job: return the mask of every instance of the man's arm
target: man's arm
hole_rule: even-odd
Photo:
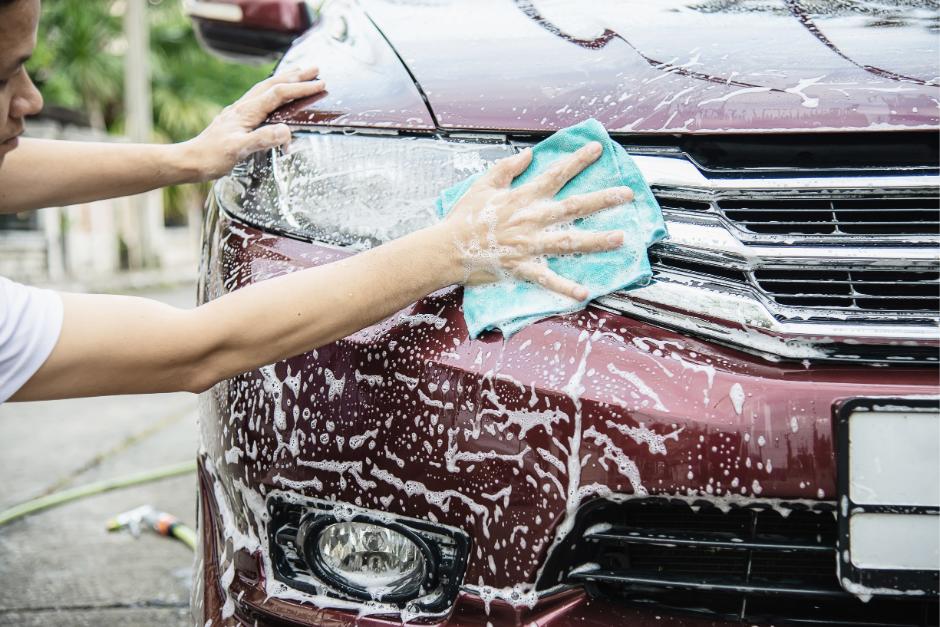
[[[208,180],[224,175],[238,162],[254,152],[287,143],[291,136],[285,124],[259,127],[273,110],[292,100],[313,95],[325,89],[322,81],[313,81],[317,74],[316,67],[307,70],[275,76],[256,85],[238,101],[224,110],[198,137],[180,144],[152,145],[21,139],[20,146],[7,155],[0,170],[0,213],[10,213],[136,194],[170,185]]]
[[[0,213],[18,212],[48,207],[83,203],[101,199],[137,194],[161,187],[198,180],[198,174],[186,163],[181,152],[182,145],[147,145],[92,142],[80,142],[21,138],[19,147],[8,155],[0,169]]]
[[[623,244],[623,232],[595,233],[556,230],[551,227],[627,201],[633,196],[625,187],[552,201],[558,189],[601,154],[596,143],[559,162],[555,168],[525,185],[509,190],[510,181],[530,165],[530,150],[501,161],[475,183],[443,222],[341,261],[254,284],[192,310],[182,310],[136,297],[64,294],[64,323],[59,340],[49,359],[11,400],[35,400],[94,395],[178,391],[202,391],[219,381],[245,371],[301,353],[346,336],[388,316],[429,293],[453,283],[491,281],[506,275],[532,281],[578,300],[588,298],[585,288],[553,273],[541,260],[544,255],[610,250]]]
[[[181,391],[201,392],[223,378],[311,349],[347,335],[380,320],[421,297],[459,279],[459,267],[449,266],[453,259],[433,232],[423,231],[342,261],[275,278],[231,293],[195,309],[181,310],[146,298],[106,295],[63,294],[64,322],[59,341],[45,365],[10,399],[14,401],[115,394]],[[420,269],[413,263],[416,253],[430,265]]]

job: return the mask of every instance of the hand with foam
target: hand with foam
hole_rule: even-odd
[[[474,285],[496,281],[509,277],[538,284],[548,289],[581,302],[588,297],[588,290],[583,286],[552,271],[545,261],[545,256],[609,251],[621,247],[625,234],[621,231],[584,232],[560,227],[577,219],[630,201],[634,195],[628,187],[616,187],[568,197],[559,201],[554,200],[556,194],[573,178],[597,159],[603,151],[600,143],[592,142],[567,157],[558,160],[544,173],[517,187],[510,188],[513,180],[527,169],[532,159],[532,151],[528,149],[500,161],[473,183],[447,216],[442,226],[448,229],[464,271],[463,284]]]
[[[252,153],[287,144],[291,138],[291,131],[285,123],[261,126],[272,112],[291,101],[315,95],[325,90],[325,83],[321,80],[316,80],[319,70],[314,67],[275,75],[255,85],[243,97],[223,110],[200,135],[187,142],[175,146],[180,150],[180,161],[189,165],[194,181],[205,181],[225,175],[238,163]]]

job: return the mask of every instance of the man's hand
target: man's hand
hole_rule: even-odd
[[[255,86],[239,100],[221,112],[199,136],[181,144],[128,144],[117,142],[82,142],[55,140],[23,139],[18,148],[6,155],[0,168],[0,213],[17,212],[45,207],[70,205],[142,193],[165,186],[210,180],[225,175],[240,161],[253,152],[268,149],[289,141],[290,133],[286,124],[270,125],[258,128],[274,110],[292,100],[317,94],[324,90],[324,82],[315,79],[318,73],[316,67],[305,70],[285,73],[265,80]]]
[[[265,150],[288,143],[290,139],[290,130],[286,124],[269,125],[258,128],[273,111],[292,100],[311,96],[323,91],[326,87],[322,80],[315,80],[318,74],[318,68],[311,68],[276,75],[257,84],[240,99],[223,110],[200,135],[189,141],[179,145],[182,160],[192,174],[195,181],[206,181],[225,175],[239,162],[254,152]]]
[[[463,269],[462,283],[479,284],[510,277],[539,284],[548,289],[580,302],[590,296],[586,288],[553,272],[544,261],[546,256],[609,251],[624,245],[623,231],[587,232],[564,227],[574,220],[633,200],[633,191],[626,187],[616,187],[574,196],[558,201],[553,198],[567,183],[601,155],[602,145],[593,142],[565,158],[560,159],[547,171],[524,185],[510,189],[513,179],[523,173],[531,162],[532,152],[528,149],[498,162],[470,187],[441,225],[448,230]]]

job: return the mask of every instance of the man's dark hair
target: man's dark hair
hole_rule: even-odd
[[[0,0],[0,8],[3,8],[14,3],[18,1],[19,0]]]

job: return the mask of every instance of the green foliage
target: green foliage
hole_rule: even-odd
[[[120,97],[122,75],[121,58],[112,51],[113,44],[121,33],[121,21],[109,11],[111,3],[99,0],[47,0],[44,4],[38,43],[31,65],[47,103],[86,111],[93,126],[104,130],[106,109]]]
[[[150,7],[151,66],[154,113],[154,133],[159,141],[184,141],[200,133],[223,107],[241,97],[250,87],[270,74],[272,66],[257,67],[225,62],[206,53],[199,45],[189,21],[182,13],[179,0],[164,0]],[[207,185],[170,187],[164,191],[165,212],[170,223],[185,222],[186,206],[191,203],[201,205],[205,196]]]
[[[123,36],[122,16],[125,0],[44,0],[37,47],[29,67],[47,103],[85,112],[93,127],[119,134],[123,127],[123,52],[126,46]],[[225,62],[208,54],[199,46],[190,23],[182,11],[180,0],[150,0],[148,6],[150,23],[154,140],[164,142],[184,141],[198,134],[224,106],[236,100],[254,84],[270,74],[273,65],[251,66]],[[184,214],[187,202],[201,202],[201,194],[191,188],[171,188],[164,193],[168,214],[177,220]]]
[[[189,21],[182,13],[179,0],[164,0],[156,4],[151,3],[151,39],[154,112],[155,129],[163,140],[182,141],[199,133],[224,106],[240,98],[250,87],[270,74],[272,66],[249,66],[222,61],[206,53],[199,45]]]

